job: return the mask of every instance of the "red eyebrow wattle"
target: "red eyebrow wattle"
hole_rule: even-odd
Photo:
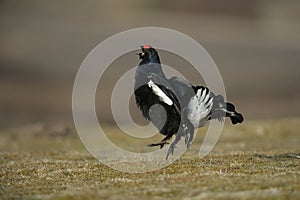
[[[148,44],[147,44],[142,47],[145,49],[150,49],[152,47]]]

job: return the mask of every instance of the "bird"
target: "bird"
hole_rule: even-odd
[[[212,92],[205,86],[194,85],[183,78],[175,76],[167,78],[163,71],[159,55],[156,49],[147,44],[140,47],[141,52],[137,53],[139,57],[140,62],[136,70],[134,79],[134,95],[137,106],[141,111],[143,116],[149,121],[158,129],[159,133],[165,136],[160,142],[149,144],[150,147],[160,146],[162,149],[165,145],[170,144],[167,154],[166,159],[173,153],[177,143],[183,138],[185,139],[185,144],[187,148],[192,144],[195,129],[203,127],[209,120],[215,120],[224,121],[224,117],[229,117],[233,125],[234,124],[242,123],[244,119],[242,114],[238,113],[233,104],[225,101],[223,95],[217,95]],[[169,141],[175,134],[175,139],[170,143]]]

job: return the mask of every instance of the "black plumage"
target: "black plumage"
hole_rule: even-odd
[[[135,74],[135,90],[134,92],[137,105],[146,119],[152,122],[165,137],[161,142],[149,145],[150,146],[159,146],[162,148],[173,135],[177,135],[171,144],[167,156],[174,151],[175,146],[182,137],[184,137],[186,145],[189,146],[193,140],[194,134],[194,129],[204,126],[205,122],[212,119],[217,119],[221,121],[225,117],[230,117],[232,124],[242,123],[243,117],[240,113],[236,112],[233,104],[224,101],[224,98],[220,95],[216,95],[203,86],[194,86],[185,80],[179,77],[172,77],[168,79],[163,72],[162,69],[159,56],[156,50],[149,45],[146,45],[141,47],[142,52],[138,54],[141,60]]]

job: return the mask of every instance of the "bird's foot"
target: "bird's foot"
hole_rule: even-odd
[[[162,149],[165,144],[169,144],[169,143],[165,141],[162,141],[158,143],[153,143],[146,146],[152,147],[156,146],[160,146],[160,149]]]
[[[188,144],[190,140],[190,135],[188,134],[186,135],[185,136],[185,145],[188,146],[190,145]]]
[[[172,143],[169,148],[168,152],[167,153],[166,160],[168,160],[170,154],[174,155],[172,154],[174,154],[174,150],[176,146],[174,146],[176,145]]]
[[[166,160],[168,160],[169,155],[172,154],[173,155],[174,154],[174,150],[176,146],[177,145],[173,142],[170,146],[169,149],[167,153]]]
[[[190,135],[186,135],[185,138],[185,144],[188,149],[191,144],[193,140],[193,137]]]
[[[185,135],[185,144],[188,149],[191,144],[194,138],[194,131],[188,131],[190,132],[186,132]]]

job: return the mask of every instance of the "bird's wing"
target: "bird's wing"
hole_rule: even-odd
[[[169,105],[170,106],[174,105],[176,109],[180,112],[180,104],[177,96],[176,95],[175,91],[171,84],[165,79],[153,73],[150,73],[149,77],[148,75],[148,81],[147,85],[152,89],[153,93],[157,95],[161,101]]]
[[[175,91],[177,96],[178,96],[179,100],[181,104],[182,108],[187,107],[188,104],[190,100],[193,96],[195,96],[197,90],[195,90],[194,86],[184,79],[180,77],[176,77],[174,76],[169,79],[170,84],[171,84]]]
[[[168,80],[171,85],[174,89],[176,93],[176,94],[180,99],[184,98],[189,90],[192,90],[192,86],[189,82],[184,79],[180,77],[172,76],[174,77],[172,77]]]
[[[202,122],[205,122],[208,117],[210,116],[211,112],[214,102],[214,97],[213,93],[210,92],[209,89],[203,86],[194,86],[192,85],[184,79],[179,77],[171,77],[169,80],[170,83],[175,90],[177,95],[179,96],[181,104],[183,109],[185,109],[186,116],[189,120],[194,126],[194,127],[203,126]]]

